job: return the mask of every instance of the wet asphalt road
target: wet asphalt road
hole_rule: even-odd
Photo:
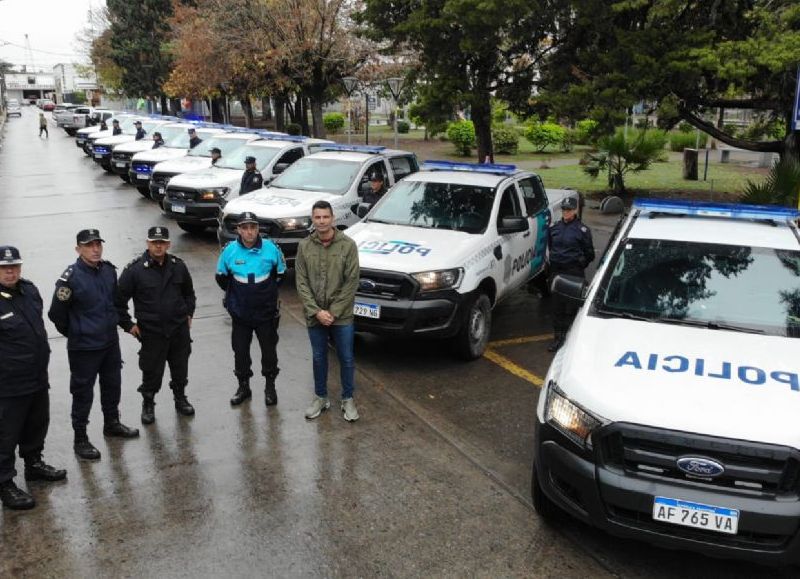
[[[284,309],[279,350],[282,371],[278,380],[279,406],[266,410],[257,382],[253,400],[234,410],[227,403],[234,390],[228,321],[213,274],[218,248],[214,236],[192,237],[173,227],[173,252],[185,259],[193,275],[198,298],[188,393],[198,412],[191,420],[176,416],[167,389],[158,396],[154,426],[139,425],[137,342],[122,334],[123,359],[122,421],[141,429],[142,437],[132,441],[104,440],[98,403],[88,433],[104,457],[97,463],[80,462],[73,456],[65,343],[48,321],[51,343],[51,425],[44,456],[70,472],[66,483],[29,485],[39,505],[31,512],[0,511],[0,577],[156,577],[265,576],[288,577],[340,576],[521,577],[790,577],[796,574],[658,549],[637,542],[616,540],[565,518],[553,527],[544,524],[531,508],[529,492],[537,377],[544,377],[550,357],[545,350],[550,330],[548,304],[522,291],[495,310],[491,353],[469,365],[456,360],[440,342],[404,342],[359,335],[357,345],[359,423],[347,424],[335,407],[315,422],[306,422],[301,412],[312,397],[310,351],[290,277],[282,289]],[[84,227],[98,227],[107,241],[105,257],[121,267],[143,249],[146,230],[151,225],[172,225],[155,206],[114,175],[107,174],[74,146],[74,141],[53,126],[48,140],[38,139],[35,111],[26,107],[22,119],[10,119],[0,146],[0,244],[17,244],[24,256],[23,275],[36,282],[48,304],[55,279],[74,258],[74,233]],[[605,246],[614,220],[588,213],[598,251]],[[336,371],[331,371],[332,399],[337,398]]]

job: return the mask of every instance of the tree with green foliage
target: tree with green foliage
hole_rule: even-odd
[[[756,182],[749,180],[742,196],[741,201],[745,203],[764,205],[771,204],[796,207],[798,203],[798,195],[800,191],[800,162],[793,158],[786,158],[774,164],[764,181]]]
[[[556,11],[569,9],[568,5],[544,0],[365,0],[362,19],[371,26],[372,35],[379,39],[388,39],[394,46],[409,45],[418,51],[423,79],[431,86],[430,103],[438,101],[435,108],[468,108],[475,128],[479,160],[493,157],[491,132],[492,116],[491,100],[493,95],[506,101],[515,109],[526,108],[538,76],[537,70],[544,56],[553,49],[552,39],[558,31],[555,26]]]
[[[667,137],[663,131],[657,130],[647,130],[633,131],[626,136],[626,132],[622,129],[618,129],[613,135],[601,137],[597,143],[598,151],[587,153],[585,160],[584,171],[593,178],[597,178],[603,172],[607,173],[609,187],[618,195],[625,194],[624,178],[626,174],[640,172],[649,168],[651,164],[663,156]]]
[[[527,140],[533,145],[538,152],[542,152],[549,147],[557,147],[562,146],[566,136],[566,130],[556,123],[547,121],[543,123],[536,120],[531,120],[527,125],[524,135]]]
[[[790,129],[784,138],[758,142],[734,136],[718,121],[708,120],[711,113],[726,109],[763,110],[789,127],[797,68],[800,58],[800,4],[795,0],[711,0],[704,2],[693,0],[571,0],[571,10],[561,23],[557,48],[542,70],[544,91],[537,104],[543,109],[574,118],[588,114],[608,131],[620,124],[629,108],[640,102],[653,103],[659,114],[661,127],[668,128],[682,120],[733,147],[799,157],[798,142]]]

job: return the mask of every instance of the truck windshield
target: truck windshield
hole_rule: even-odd
[[[165,146],[179,148],[188,148],[188,136],[187,129],[183,127],[171,127],[165,126],[158,129],[162,136],[165,142]],[[185,141],[185,147],[180,145]],[[152,133],[148,136],[152,139]]]
[[[495,188],[445,183],[429,183],[417,181],[401,181],[393,188],[370,215],[368,220],[410,226],[446,229],[475,234],[484,233],[488,224],[495,196]]]
[[[264,168],[275,155],[281,151],[281,148],[276,148],[257,146],[244,146],[235,150],[227,156],[223,156],[216,166],[219,167],[245,170],[245,157],[252,156],[256,158],[256,167],[260,170]]]
[[[272,182],[271,187],[289,189],[296,189],[310,191],[322,191],[333,194],[341,195],[347,192],[357,176],[362,165],[358,162],[318,158],[306,157],[299,160],[286,169],[279,177]]]
[[[235,139],[214,137],[216,138],[203,139],[201,143],[189,151],[188,156],[207,157],[211,157],[210,150],[215,147],[220,149],[223,160],[228,155],[246,144],[246,139]]]
[[[800,337],[800,251],[662,240],[630,239],[623,244],[607,270],[594,302],[593,315],[615,315],[656,322],[755,332],[788,337]]]

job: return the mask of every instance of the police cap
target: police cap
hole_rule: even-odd
[[[256,158],[253,156],[247,156],[245,159],[245,163],[248,164],[255,164],[256,162]]]
[[[78,232],[76,239],[78,244],[85,244],[89,243],[93,241],[97,241],[104,242],[100,235],[99,230],[95,229],[85,229]]]
[[[565,197],[561,203],[561,210],[578,210],[578,200],[573,197]]]
[[[113,119],[112,122],[112,124],[119,124],[119,120],[117,119]]]
[[[19,251],[16,247],[10,246],[0,246],[0,265],[17,265],[23,263]]]
[[[136,125],[141,126],[141,121],[137,120],[134,123],[135,127]]]
[[[258,221],[254,213],[250,212],[243,212],[239,217],[237,221],[237,225],[241,225],[249,223],[256,223],[257,225]]]
[[[187,129],[187,130],[190,135],[195,133],[196,132],[194,127],[191,127]]]
[[[384,181],[384,177],[382,173],[378,172],[373,172],[370,177],[370,181],[377,181],[382,182]]]
[[[147,241],[169,241],[169,231],[167,227],[159,226],[155,226],[148,229]]]
[[[221,156],[221,151],[219,148],[215,147],[214,147],[209,151],[213,154],[214,153],[220,154]]]

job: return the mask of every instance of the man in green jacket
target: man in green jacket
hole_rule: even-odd
[[[316,397],[305,413],[306,419],[314,419],[330,407],[327,391],[328,355],[327,349],[329,340],[333,340],[339,360],[342,389],[341,407],[345,420],[352,422],[360,418],[353,400],[355,366],[353,350],[354,336],[353,308],[359,281],[358,251],[354,241],[336,229],[332,206],[327,201],[317,201],[312,208],[312,219],[315,229],[314,233],[300,243],[295,264],[296,287],[303,305],[312,351],[314,380]]]

